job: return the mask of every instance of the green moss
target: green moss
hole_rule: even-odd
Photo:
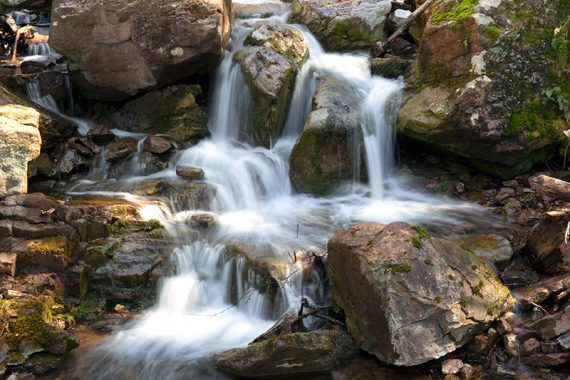
[[[366,247],[369,248],[371,248],[373,246],[374,242],[374,241],[375,240],[371,239],[366,243]]]
[[[455,22],[468,19],[475,13],[474,7],[478,4],[478,0],[463,0],[451,10],[447,12],[438,13],[432,18],[432,22],[436,24],[446,22]]]
[[[428,265],[433,266],[433,261],[430,259],[425,259],[424,262],[427,266]]]
[[[411,242],[417,249],[421,249],[422,247],[421,237],[415,236],[411,238]]]
[[[451,274],[449,276],[448,274],[448,279],[453,281],[454,279],[455,281],[455,277]]]
[[[461,286],[464,286],[464,283],[461,279],[458,284]]]
[[[80,305],[74,308],[71,313],[74,318],[79,321],[87,321],[94,320],[98,319],[100,313],[104,311],[105,303],[105,299],[94,294],[87,294],[81,301]]]
[[[411,270],[411,266],[408,264],[396,264],[391,266],[385,271],[392,273],[392,274],[403,273],[409,273]]]
[[[152,239],[163,239],[165,236],[165,230],[163,229],[157,229],[150,231],[150,233],[149,234]]]
[[[14,301],[9,305],[3,305],[18,310],[18,316],[10,321],[10,332],[14,333],[21,336],[25,336],[31,339],[37,344],[41,346],[45,345],[51,340],[53,336],[47,324],[52,321],[51,313],[49,311],[42,301],[35,299],[33,300],[27,300],[23,302]]]
[[[459,301],[459,303],[461,307],[465,308],[469,305],[468,304],[467,300],[463,297],[461,297]]]
[[[484,34],[488,39],[492,41],[496,41],[500,36],[501,34],[501,30],[495,26],[489,26],[485,29]]]
[[[442,297],[440,296],[436,296],[434,297],[434,301],[436,304],[440,304],[442,301]]]
[[[482,298],[483,298],[482,293],[481,295],[481,290],[484,285],[483,281],[482,280],[478,282],[478,284],[473,287],[472,288],[472,292],[473,294]]]
[[[428,233],[420,227],[415,225],[410,228],[413,230],[417,233],[418,233],[419,237],[422,238],[429,239],[430,237]]]
[[[40,240],[35,240],[28,243],[26,247],[29,255],[62,255],[69,258],[68,246],[66,237],[60,236],[56,237],[52,237]]]
[[[143,226],[144,230],[148,231],[152,231],[158,229],[163,228],[162,224],[157,220],[153,219],[146,221],[143,222]]]

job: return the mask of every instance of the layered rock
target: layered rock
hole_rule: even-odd
[[[253,105],[251,112],[252,118],[245,130],[240,131],[243,139],[252,143],[269,147],[280,135],[286,121],[289,106],[293,92],[297,73],[308,56],[308,46],[300,32],[295,28],[284,25],[264,24],[253,30],[246,40],[247,47],[234,55],[234,59],[240,66],[247,83],[250,92]]]
[[[168,134],[180,141],[195,142],[209,135],[207,127],[207,116],[196,103],[196,98],[201,92],[201,87],[193,85],[179,85],[169,87],[159,91],[152,91],[137,99],[130,101],[117,111],[101,119],[101,123],[110,128],[116,128],[138,133]]]
[[[231,4],[223,0],[200,1],[196,0],[106,1],[93,2],[89,0],[57,0],[53,2],[52,25],[50,32],[50,44],[68,59],[75,82],[87,97],[112,101],[128,98],[143,90],[165,86],[195,74],[211,72],[221,58],[225,44],[229,37]]]
[[[216,367],[223,371],[242,378],[281,378],[285,376],[313,375],[330,371],[355,355],[358,351],[353,341],[347,332],[342,330],[318,330],[313,332],[303,333],[297,333],[275,337],[259,343],[254,343],[244,348],[238,348],[226,351],[215,355],[214,360]]]
[[[530,256],[532,265],[540,271],[551,274],[570,272],[570,247],[566,242],[566,235],[567,226],[570,221],[570,217],[567,213],[560,215],[547,215],[545,220],[533,227],[529,232],[527,245],[525,249],[526,254]]]
[[[362,99],[354,85],[329,76],[319,87],[313,100],[313,106],[301,135],[294,146],[290,158],[290,174],[293,184],[298,191],[319,195],[330,193],[333,189],[344,181],[353,179],[356,169],[355,165],[360,157],[354,158],[355,140],[359,138],[360,129],[360,103]]]
[[[363,223],[352,227],[334,236],[328,243],[329,259],[328,271],[336,302],[345,312],[349,331],[361,348],[387,363],[409,366],[420,364],[442,356],[465,344],[495,320],[513,307],[514,302],[507,288],[500,282],[491,266],[484,260],[446,239],[431,237],[420,228],[399,222],[386,225]]]
[[[568,66],[568,57],[563,48],[568,43],[564,25],[570,12],[569,6],[561,1],[548,2],[535,1],[514,5],[506,1],[449,1],[436,4],[424,23],[415,26],[416,36],[420,41],[417,60],[408,79],[410,93],[399,114],[399,130],[401,134],[428,144],[435,148],[463,158],[476,168],[501,177],[508,178],[529,170],[533,164],[548,158],[554,153],[554,147],[561,137],[560,130],[567,128],[567,107],[556,99],[570,99],[568,83],[564,73]]]
[[[386,37],[387,30],[386,25],[387,17],[392,7],[390,1],[384,0],[367,0],[358,2],[350,0],[294,0],[292,6],[291,21],[306,25],[311,31],[328,50],[346,50],[369,49],[373,43]]]

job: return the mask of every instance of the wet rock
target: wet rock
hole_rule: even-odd
[[[46,177],[52,177],[54,174],[55,166],[51,159],[49,155],[45,153],[41,153],[37,158],[29,162],[28,169],[28,179],[39,175]]]
[[[50,44],[70,61],[74,82],[87,97],[109,101],[114,101],[131,97],[143,90],[163,87],[196,74],[209,74],[216,66],[223,54],[224,46],[229,38],[231,5],[221,0],[202,2],[195,0],[177,0],[166,2],[160,0],[142,1],[123,0],[111,3],[104,3],[94,6],[88,1],[55,0],[53,4],[52,23],[50,30]]]
[[[457,374],[460,372],[463,366],[463,362],[459,359],[448,359],[442,362],[442,372],[444,375]]]
[[[290,160],[290,174],[292,182],[298,191],[318,195],[324,195],[330,192],[344,181],[352,180],[355,171],[354,146],[353,139],[357,138],[360,126],[360,104],[363,100],[356,89],[349,83],[330,77],[319,87],[314,97],[312,111],[309,115],[301,135],[292,149]]]
[[[107,150],[105,153],[105,160],[112,162],[120,160],[128,157],[136,153],[138,144],[137,140],[129,138],[121,138],[114,142],[109,145]]]
[[[251,143],[268,147],[280,136],[286,121],[289,107],[294,88],[297,73],[308,56],[308,46],[301,33],[295,28],[290,26],[274,24],[261,25],[252,31],[246,40],[246,44],[250,46],[234,55],[234,59],[240,66],[249,90],[252,105],[251,118],[245,130],[240,131],[241,137]]]
[[[356,354],[358,350],[347,332],[340,330],[318,330],[313,332],[303,333],[297,333],[276,337],[259,343],[255,343],[243,348],[233,349],[214,355],[214,363],[217,368],[238,377],[255,378],[277,378],[281,376],[290,376],[311,375],[328,372],[349,359]]]
[[[566,333],[558,338],[557,341],[565,350],[570,351],[570,331]]]
[[[524,341],[520,347],[520,353],[521,355],[526,356],[533,354],[541,350],[541,345],[539,341],[535,338],[531,338],[525,341]]]
[[[204,172],[203,170],[199,168],[179,165],[176,168],[176,174],[181,177],[184,178],[191,180],[200,180],[204,178]]]
[[[561,1],[545,2],[538,0],[512,6],[507,2],[469,2],[453,1],[434,4],[424,20],[420,20],[411,28],[421,30],[416,36],[419,46],[415,69],[407,79],[411,91],[399,113],[398,128],[401,134],[455,156],[461,157],[476,169],[507,179],[528,171],[535,163],[542,162],[555,154],[556,146],[562,139],[563,112],[554,105],[547,110],[537,103],[542,93],[554,85],[549,79],[553,76],[564,77],[563,68],[552,61],[546,62],[543,57],[555,57],[559,54],[551,45],[552,37],[532,38],[541,34],[543,30],[561,27],[566,20],[567,12],[560,12]],[[528,22],[528,13],[545,15],[540,22]],[[526,93],[519,91],[529,84],[521,78],[532,78],[533,84]],[[567,88],[560,78],[560,86]],[[503,17],[508,11],[511,17]]]
[[[385,57],[381,58],[374,58],[370,60],[372,74],[382,76],[382,77],[395,79],[405,74],[412,63],[408,60],[404,59],[395,57]]]
[[[543,338],[548,339],[553,339],[565,333],[570,330],[570,306],[567,306],[563,312],[552,315],[547,316],[537,321],[530,323],[527,327],[532,330],[539,332]]]
[[[202,229],[208,229],[214,226],[216,221],[214,216],[210,214],[199,214],[197,215],[192,215],[188,221],[186,222],[192,227]]]
[[[91,127],[88,133],[88,137],[96,144],[101,145],[105,145],[115,140],[115,136],[110,129],[104,126],[99,124],[95,124],[95,125]]]
[[[494,263],[500,271],[501,270],[505,269],[514,254],[514,251],[508,239],[498,235],[490,234],[470,234],[472,235],[458,236],[456,239],[459,244],[465,249],[472,252],[478,256]]]
[[[306,25],[327,50],[345,50],[368,49],[373,43],[386,37],[386,21],[392,7],[390,1],[382,0],[368,0],[360,2],[348,0],[335,0],[331,1],[323,0],[314,1],[308,0],[294,0],[292,4],[291,21]]]
[[[345,312],[349,331],[361,348],[387,363],[410,366],[419,364],[442,356],[462,346],[513,307],[514,303],[509,291],[496,276],[492,267],[484,260],[447,239],[431,237],[420,228],[397,222],[387,225],[371,223],[362,223],[337,234],[328,243],[328,271],[334,296],[337,303]]]
[[[56,173],[60,173],[64,175],[72,175],[84,171],[88,169],[91,163],[91,159],[81,154],[77,151],[67,146],[62,156],[58,158],[55,164],[56,166]]]
[[[513,295],[521,305],[524,308],[531,308],[533,303],[540,304],[545,300],[554,294],[555,294],[570,288],[570,273],[565,274],[545,279],[537,283],[523,287],[519,287],[513,290]]]
[[[541,367],[547,367],[558,366],[567,363],[570,359],[570,353],[536,353],[529,356],[524,356],[520,359],[524,364],[536,366]]]
[[[493,372],[493,378],[499,380],[499,379],[504,380],[518,380],[519,378],[516,372],[502,365],[499,365]]]
[[[180,141],[195,143],[204,138],[210,136],[207,127],[207,116],[196,103],[196,98],[202,91],[198,85],[176,85],[157,91],[152,91],[137,99],[130,101],[117,111],[101,119],[101,123],[111,128],[116,128],[138,133],[157,134],[167,134]]]
[[[144,150],[150,153],[156,154],[160,155],[169,152],[173,147],[172,142],[167,138],[159,136],[149,136],[145,138],[144,143]]]
[[[568,222],[570,221],[570,216],[566,214],[560,215],[546,215],[545,219],[539,224],[531,229],[528,236],[528,241],[525,250],[532,258],[532,265],[541,271],[552,274],[564,273],[570,271],[570,246],[564,242],[564,236]]]
[[[490,329],[485,332],[477,335],[467,344],[466,348],[473,352],[483,355],[488,356],[493,348],[494,348],[497,342],[500,338],[500,335],[497,330],[493,328],[488,328]]]
[[[519,355],[519,346],[517,338],[518,337],[514,334],[510,333],[503,336],[503,344],[505,348],[505,352],[511,357],[518,357]]]

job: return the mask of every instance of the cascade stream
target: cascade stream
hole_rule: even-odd
[[[235,21],[230,46],[216,74],[209,114],[211,137],[175,155],[166,170],[148,176],[138,154],[133,157],[127,177],[117,181],[106,177],[104,164],[92,171],[89,179],[79,181],[70,188],[69,194],[125,197],[140,205],[142,214],[159,219],[176,239],[177,245],[171,257],[177,272],[162,281],[157,304],[141,318],[109,338],[91,354],[90,365],[81,376],[88,379],[119,378],[146,379],[226,378],[209,365],[210,354],[230,348],[244,346],[272,325],[281,314],[290,308],[298,308],[301,296],[312,297],[311,284],[304,285],[298,263],[291,263],[289,252],[307,250],[323,251],[331,235],[342,228],[359,221],[391,222],[396,220],[413,221],[454,221],[452,214],[463,210],[472,211],[475,206],[442,199],[412,191],[404,176],[398,175],[394,157],[394,126],[403,88],[403,81],[371,76],[367,55],[357,54],[327,54],[305,27],[297,26],[309,44],[310,57],[298,75],[284,133],[269,149],[253,146],[239,140],[239,127],[245,127],[250,116],[251,100],[239,67],[231,56],[243,47],[243,41],[253,25],[266,22],[286,23],[288,13],[268,17]],[[334,76],[356,87],[364,100],[361,106],[361,141],[353,142],[363,149],[369,184],[361,183],[358,177],[329,197],[317,198],[295,193],[289,179],[289,157],[294,144],[303,129],[317,85],[318,77]],[[199,167],[205,171],[204,181],[216,188],[216,195],[207,210],[190,210],[174,198],[169,204],[161,204],[129,194],[131,185],[149,178],[176,179],[176,165]],[[242,259],[226,255],[227,243],[244,244],[280,263],[286,275],[276,297],[270,300],[262,291],[258,279]],[[183,222],[195,213],[211,213],[218,223],[215,231],[196,240]],[[30,83],[28,87],[29,98],[46,108],[59,112],[53,99],[39,97],[38,84]],[[67,117],[78,126],[80,134],[86,134],[89,122]],[[32,48],[30,54],[54,55],[50,47]],[[117,135],[129,135],[142,141],[145,136],[113,130]]]

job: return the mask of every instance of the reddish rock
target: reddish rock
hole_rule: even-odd
[[[160,155],[165,153],[172,149],[173,146],[171,140],[165,137],[157,136],[147,136],[144,141],[144,150],[151,153]]]
[[[525,355],[530,355],[540,351],[541,347],[541,343],[535,338],[531,338],[525,341],[524,341],[520,347],[520,354],[524,356]]]
[[[101,145],[105,145],[115,140],[115,136],[110,129],[100,124],[96,124],[89,129],[88,136],[95,144]]]
[[[0,253],[0,274],[7,274],[13,277],[16,275],[16,268],[17,254],[15,253]]]
[[[105,160],[112,162],[120,160],[128,157],[133,154],[137,151],[137,147],[138,141],[134,139],[128,138],[122,138],[108,145],[108,149],[105,153]]]
[[[548,367],[561,365],[567,363],[570,359],[570,353],[537,353],[530,356],[523,356],[521,359],[524,364],[537,366],[540,367]]]

